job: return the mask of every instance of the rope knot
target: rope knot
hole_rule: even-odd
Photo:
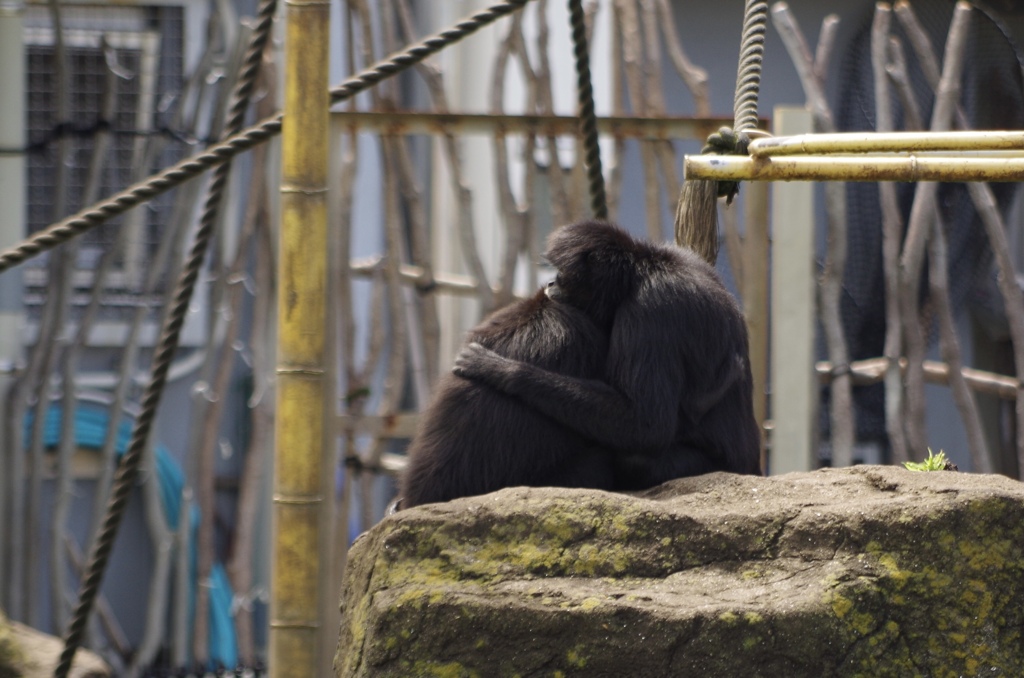
[[[745,132],[738,132],[728,127],[722,127],[717,132],[710,134],[702,150],[702,154],[736,155],[747,155],[750,138]],[[739,182],[733,181],[719,181],[718,186],[718,197],[725,197],[729,205],[738,192],[739,188]]]
[[[729,127],[721,127],[718,131],[709,135],[701,152],[705,154],[736,155],[748,155],[749,137],[745,132],[737,132]]]

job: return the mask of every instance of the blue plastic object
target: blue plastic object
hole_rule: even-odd
[[[219,562],[214,564],[210,577],[209,645],[212,663],[233,668],[237,663],[237,642],[232,616],[233,593],[223,565]],[[183,470],[164,446],[158,444],[155,449],[156,473],[164,515],[169,528],[173,531],[177,529],[181,506],[181,495],[185,482]],[[109,416],[106,408],[90,403],[79,403],[75,410],[75,436],[77,446],[90,449],[101,449],[109,423]],[[63,415],[61,406],[53,403],[47,411],[43,434],[44,444],[48,447],[56,447],[59,443]],[[194,602],[196,586],[195,547],[199,516],[198,509],[193,507],[190,534],[190,547],[193,565],[190,574],[190,598]],[[118,427],[115,449],[118,459],[126,452],[131,438],[133,421],[122,417]],[[35,411],[29,411],[25,418],[25,442],[30,440]]]

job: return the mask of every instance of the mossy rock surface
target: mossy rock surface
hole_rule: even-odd
[[[338,676],[839,676],[1024,676],[1024,484],[1002,477],[943,472],[917,473],[894,467],[862,466],[764,478],[718,474],[674,481],[636,497],[589,490],[518,488],[404,511],[381,522],[353,545],[342,593],[342,621],[335,667]]]

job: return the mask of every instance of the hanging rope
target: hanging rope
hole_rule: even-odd
[[[702,153],[747,155],[750,140],[746,132],[758,128],[758,101],[766,31],[768,6],[766,2],[747,0],[744,19],[734,99],[734,129],[723,128],[710,136]],[[726,198],[730,203],[739,190],[739,182],[719,182],[717,196]]]
[[[768,6],[766,2],[758,0],[747,0],[746,4],[734,101],[734,129],[737,133],[756,128],[758,124],[758,100],[766,31]]]
[[[65,635],[64,648],[54,674],[55,678],[64,678],[69,671],[83,634],[109,558],[119,525],[132,489],[173,357],[177,349],[181,330],[213,231],[230,169],[230,162],[218,166],[208,189],[208,195],[189,255],[178,281],[173,305],[159,341],[139,415],[136,419],[128,449],[119,465],[102,525],[84,570],[77,604]],[[252,34],[235,90],[224,132],[225,137],[239,133],[249,104],[277,6],[277,0],[262,0],[257,16],[257,24]]]
[[[142,182],[135,184],[104,201],[91,206],[66,219],[51,225],[14,247],[0,253],[0,273],[90,230],[110,219],[187,181],[280,133],[282,116],[278,115],[262,121],[202,152],[185,159]],[[410,67],[500,18],[520,9],[531,0],[506,0],[481,11],[445,30],[369,68],[330,90],[332,104],[345,100]]]
[[[171,313],[167,317],[156,351],[149,380],[128,449],[119,465],[104,520],[83,574],[78,603],[66,633],[63,652],[54,673],[55,678],[66,678],[82,638],[91,609],[99,589],[120,522],[127,504],[157,410],[172,359],[177,349],[181,330],[213,231],[229,168],[226,163],[238,153],[280,132],[281,115],[238,135],[250,97],[276,8],[276,0],[265,0],[259,10],[259,22],[252,36],[225,129],[229,140],[190,161],[199,169],[187,175],[184,169],[166,177],[161,188],[147,197],[153,196],[186,180],[210,166],[219,165],[211,184],[200,222],[186,264],[178,281]],[[529,0],[510,0],[492,7],[352,78],[331,91],[332,102],[346,99],[409,67],[485,25],[523,6]],[[130,200],[140,201],[144,193],[139,192],[131,198],[108,201],[117,211],[111,213],[101,208],[66,221],[46,230],[53,242],[43,249],[48,249],[86,231],[106,219],[131,207]],[[3,261],[0,271],[18,261]],[[245,139],[244,144],[231,145],[231,139]],[[133,191],[129,190],[118,195],[129,196]]]
[[[608,216],[607,200],[600,155],[595,109],[591,79],[584,12],[582,6],[582,0],[568,0],[577,75],[577,89],[580,120],[580,130],[583,140],[592,212],[596,219],[607,220]]]
[[[724,127],[709,137],[701,153],[734,154],[746,154],[749,142],[748,131],[756,128],[758,122],[757,109],[761,71],[767,22],[768,4],[760,0],[746,0],[734,102],[734,125],[732,129]],[[738,191],[738,182],[720,182],[697,180],[685,180],[681,190],[675,218],[675,235],[677,244],[691,248],[712,264],[716,263],[719,248],[716,198],[725,196],[730,203]]]

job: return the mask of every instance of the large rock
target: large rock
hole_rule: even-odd
[[[0,678],[48,678],[52,676],[63,648],[62,640],[19,623],[10,621],[0,613]],[[98,655],[84,649],[79,649],[68,673],[69,678],[106,678],[111,675],[110,669]]]
[[[716,474],[675,481],[635,497],[587,490],[513,488],[484,496],[419,507],[390,517],[359,538],[352,548],[342,596],[342,624],[335,668],[338,676],[803,676],[1024,676],[1024,484],[1002,477],[863,466],[765,478]]]

